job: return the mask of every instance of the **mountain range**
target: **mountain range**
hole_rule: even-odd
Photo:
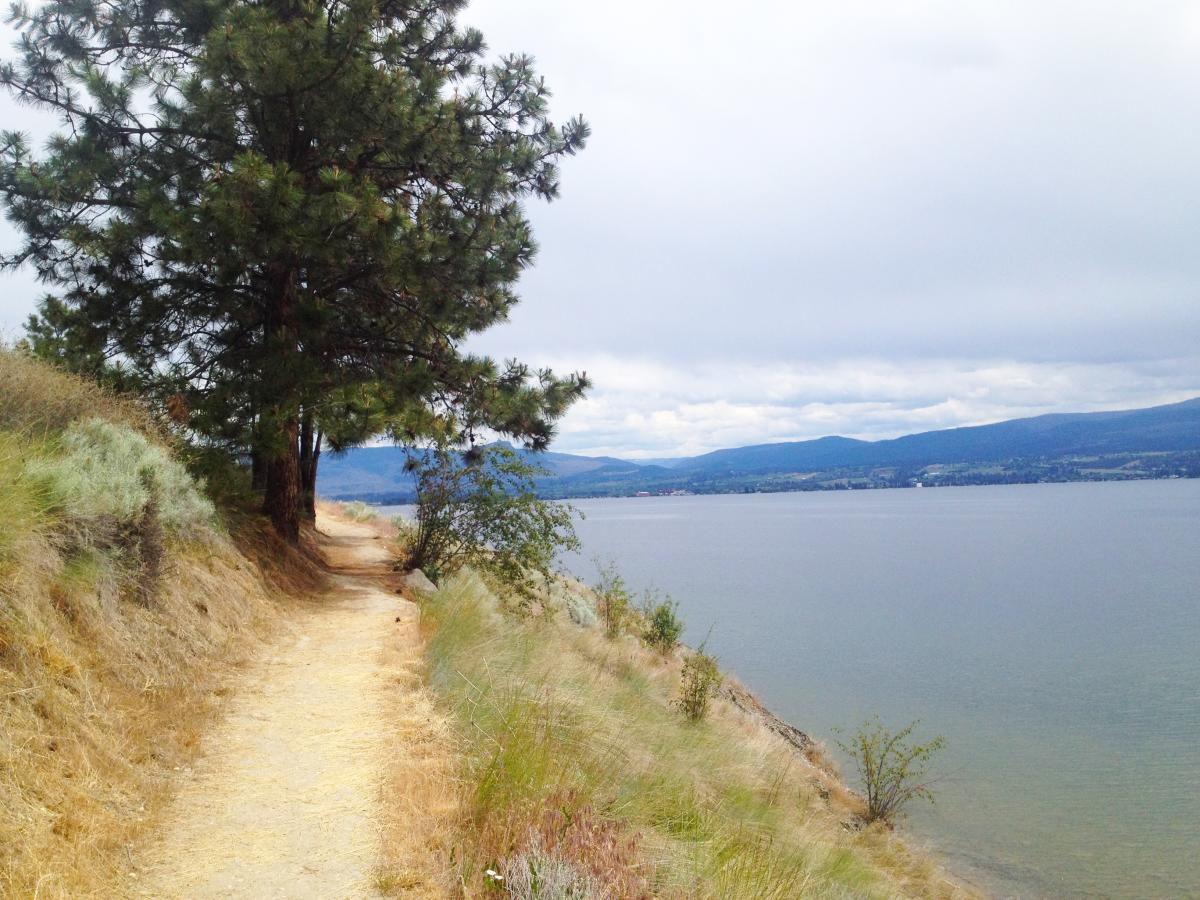
[[[620,496],[647,493],[708,493],[1040,481],[1056,481],[1183,476],[1200,477],[1200,397],[1180,403],[1127,411],[1045,415],[985,425],[924,432],[887,440],[867,441],[835,436],[806,441],[766,444],[719,450],[689,458],[636,462],[610,457],[592,457],[554,452],[527,455],[548,472],[539,481],[539,492],[548,497]],[[405,449],[388,446],[358,448],[322,458],[318,492],[329,499],[361,499],[377,502],[407,502],[413,495],[412,477],[405,471]]]

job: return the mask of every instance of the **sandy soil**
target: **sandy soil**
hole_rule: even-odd
[[[402,752],[394,716],[396,709],[431,709],[420,683],[420,646],[415,605],[385,588],[379,577],[386,571],[387,553],[382,541],[366,526],[323,517],[318,521],[328,562],[338,571],[331,594],[294,614],[287,630],[234,688],[224,719],[204,741],[202,755],[192,770],[181,773],[181,785],[156,842],[131,858],[126,896],[209,898],[337,898],[375,896],[382,869],[391,811],[382,808],[394,796],[395,755]],[[432,882],[437,876],[417,871],[410,876],[413,883]],[[420,725],[437,735],[437,723],[429,716]],[[429,860],[416,859],[418,869]]]

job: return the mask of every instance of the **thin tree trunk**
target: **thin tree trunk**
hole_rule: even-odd
[[[319,453],[320,436],[314,432],[314,422],[311,410],[306,408],[301,419],[299,451],[300,499],[301,515],[311,521],[315,521],[315,488],[317,457]]]
[[[322,430],[318,427],[315,439],[309,474],[309,482],[306,486],[310,518],[315,521],[316,512],[315,507],[316,488],[323,436]]]

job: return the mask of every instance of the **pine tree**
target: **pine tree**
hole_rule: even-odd
[[[18,99],[56,114],[62,127],[39,158],[20,134],[4,133],[0,147],[0,188],[26,241],[4,264],[30,264],[56,291],[30,328],[34,342],[92,366],[116,362],[162,396],[180,398],[191,428],[251,453],[264,480],[264,506],[283,535],[298,535],[304,452],[315,476],[314,439],[322,421],[351,439],[353,417],[338,410],[348,392],[374,396],[376,420],[403,431],[413,421],[464,437],[486,427],[544,448],[556,419],[587,386],[584,375],[563,377],[462,354],[463,339],[504,319],[516,301],[515,282],[536,251],[522,201],[558,195],[558,160],[584,146],[588,126],[578,118],[557,127],[548,119],[548,90],[525,55],[487,63],[482,35],[456,23],[464,0],[262,0],[54,0],[14,11],[21,38],[17,58],[0,67],[0,79]]]

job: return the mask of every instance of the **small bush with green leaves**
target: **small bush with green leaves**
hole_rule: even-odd
[[[866,793],[867,805],[866,819],[868,823],[878,821],[891,822],[912,799],[934,800],[927,775],[932,757],[945,746],[945,739],[939,735],[923,745],[909,741],[918,723],[914,721],[896,733],[888,730],[877,717],[868,720],[848,741],[838,741],[839,746],[854,762]]]
[[[721,685],[722,679],[715,656],[707,653],[703,645],[685,659],[681,675],[681,690],[675,704],[689,722],[698,722],[704,719],[708,709],[709,702]]]
[[[471,456],[442,448],[411,452],[408,467],[416,477],[416,522],[399,568],[420,569],[437,582],[468,565],[506,586],[527,600],[534,597],[536,579],[549,580],[556,553],[561,549],[579,549],[573,525],[574,508],[567,504],[539,499],[534,479],[541,471],[504,445],[493,445]]]
[[[646,600],[644,608],[645,625],[642,636],[646,644],[665,655],[669,653],[677,646],[685,624],[678,614],[678,604],[668,598],[659,598],[651,594]]]
[[[604,625],[606,635],[610,638],[615,638],[620,634],[629,615],[631,603],[631,595],[624,579],[618,572],[614,563],[610,561],[606,563],[596,560],[596,564],[599,572],[599,579],[595,588],[599,601],[599,612]]]

